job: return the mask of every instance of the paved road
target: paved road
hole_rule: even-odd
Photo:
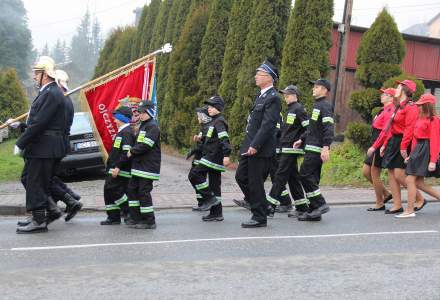
[[[277,215],[265,229],[243,229],[238,225],[249,216],[247,211],[237,208],[225,209],[225,221],[220,223],[204,223],[200,221],[200,215],[186,210],[166,210],[157,212],[158,229],[154,231],[128,229],[123,226],[103,227],[96,224],[105,216],[101,213],[83,214],[69,224],[58,221],[52,225],[48,233],[28,236],[14,234],[16,217],[0,217],[0,299],[269,299],[440,299],[440,205],[429,204],[415,219],[399,220],[381,213],[367,213],[364,206],[334,206],[320,223],[305,223],[290,219],[283,215]]]

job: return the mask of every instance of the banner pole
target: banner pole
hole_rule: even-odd
[[[110,77],[115,74],[121,72],[145,61],[159,54],[166,53],[170,53],[172,50],[172,46],[170,43],[166,43],[163,47],[136,60],[130,63],[112,71],[97,78],[93,80],[83,84],[65,93],[64,95],[67,96],[71,95],[87,87],[95,84],[106,79],[106,78]],[[22,120],[28,116],[28,112],[13,119],[11,123]],[[6,123],[1,125],[0,126],[1,130],[9,125]]]

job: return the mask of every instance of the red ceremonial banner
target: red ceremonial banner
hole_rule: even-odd
[[[155,59],[154,59],[121,73],[110,77],[101,81],[97,84],[81,91],[81,102],[90,113],[92,117],[92,124],[94,128],[95,137],[100,144],[104,159],[106,159],[112,147],[113,141],[119,130],[113,120],[112,112],[120,106],[127,106],[132,108],[135,113],[139,103],[144,99],[149,99],[153,91],[153,84],[155,72]]]

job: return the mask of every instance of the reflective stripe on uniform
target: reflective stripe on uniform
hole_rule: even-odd
[[[303,199],[295,200],[294,201],[294,205],[296,206],[300,205],[309,204],[309,203],[308,199],[304,198]]]
[[[196,194],[196,198],[198,199],[202,199],[204,197],[200,194]]]
[[[323,123],[329,123],[334,124],[334,119],[331,117],[324,117],[322,120]]]
[[[221,172],[225,172],[225,167],[222,165],[216,164],[207,160],[208,159],[202,158],[199,163],[207,167]]]
[[[268,194],[266,198],[267,200],[267,201],[274,205],[279,205],[280,203],[279,201],[273,198],[269,195]]]
[[[208,138],[212,137],[212,135],[214,128],[213,126],[210,126],[207,132],[207,137],[210,137]]]
[[[118,205],[114,204],[109,204],[111,205],[106,205],[105,210],[107,211],[118,210],[120,209]]]
[[[218,133],[218,137],[221,139],[222,138],[229,138],[229,136],[227,132],[225,131],[220,132]]]
[[[129,203],[129,207],[139,207],[140,205],[140,201],[136,200],[130,200]]]
[[[116,137],[114,142],[113,147],[119,149],[121,145],[122,139],[122,137]]]
[[[124,194],[121,198],[115,201],[115,204],[119,206],[128,201],[128,198],[126,194]]]
[[[148,206],[150,207],[140,207],[140,212],[143,213],[150,213],[154,212],[154,210],[153,206]]]
[[[304,150],[300,149],[292,148],[282,148],[281,151],[281,153],[288,154],[304,154]]]
[[[317,146],[310,145],[306,145],[305,147],[305,151],[313,152],[317,153],[321,153],[322,148]]]
[[[296,118],[296,114],[294,113],[288,113],[286,121],[286,123],[290,125],[293,124],[294,124]]]
[[[131,178],[131,173],[129,172],[120,170],[118,173],[118,176],[129,178]],[[115,168],[110,168],[108,174],[110,174],[111,175],[114,169]]]
[[[306,193],[306,197],[309,198],[315,197],[321,195],[320,189],[317,190],[309,193]]]
[[[131,172],[132,176],[140,177],[153,180],[159,180],[160,174],[147,172],[134,169],[132,169]]]
[[[196,189],[196,190],[200,190],[205,189],[209,186],[208,182],[203,182],[203,183],[195,185]]]
[[[123,145],[122,149],[126,151],[130,150],[132,147],[129,145]]]
[[[286,190],[284,190],[281,194],[281,196],[288,196],[289,194],[290,193]]]
[[[309,124],[309,120],[306,120],[301,123],[302,127],[307,127]]]

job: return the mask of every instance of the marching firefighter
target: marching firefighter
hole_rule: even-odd
[[[280,90],[288,106],[286,120],[281,129],[281,135],[280,139],[281,147],[279,157],[278,168],[272,182],[272,187],[267,200],[274,205],[281,203],[280,207],[284,209],[285,211],[289,209],[283,201],[282,197],[285,190],[286,183],[289,184],[290,191],[294,200],[296,211],[289,215],[290,218],[306,211],[308,206],[308,202],[304,195],[303,189],[300,180],[297,160],[299,156],[304,154],[304,149],[293,149],[293,143],[298,140],[305,131],[309,123],[309,121],[303,106],[297,101],[300,94],[298,88],[293,85],[289,85],[284,90]]]
[[[155,104],[151,101],[147,100],[142,102],[138,107],[139,117],[141,122],[134,146],[128,151],[127,156],[132,158],[131,173],[131,177],[128,188],[129,212],[130,218],[126,223],[130,228],[143,229],[156,229],[155,217],[151,193],[153,186],[153,181],[159,180],[160,174],[161,157],[160,136],[160,130],[154,118],[155,112]]]
[[[243,228],[267,227],[267,206],[266,194],[264,188],[264,182],[269,171],[273,156],[275,155],[276,142],[276,125],[279,119],[281,108],[280,98],[277,92],[273,86],[278,77],[278,70],[270,62],[266,61],[257,68],[255,78],[256,85],[260,88],[260,92],[255,101],[249,115],[245,138],[240,148],[240,156],[239,165],[236,172],[235,178],[251,208],[252,215],[251,219],[241,224]]]
[[[82,208],[83,204],[79,201],[81,197],[70,189],[59,177],[55,176],[52,178],[51,191],[51,195],[55,201],[60,200],[66,204],[66,211],[65,222],[70,221]],[[65,96],[66,108],[65,112],[66,116],[66,128],[64,136],[67,151],[66,154],[67,154],[71,151],[70,144],[70,138],[69,140],[71,126],[72,126],[74,115],[74,109],[72,101],[69,96]],[[61,70],[55,70],[56,77],[56,81],[58,85],[64,93],[69,91],[68,85],[69,77],[65,71]]]
[[[23,155],[25,162],[23,170],[22,179],[26,192],[26,209],[32,213],[32,221],[26,225],[17,227],[17,233],[31,233],[46,232],[48,224],[61,217],[62,213],[50,196],[50,187],[58,161],[67,154],[65,138],[66,129],[66,99],[55,81],[56,76],[54,68],[54,61],[48,57],[42,56],[33,68],[35,81],[39,89],[39,94],[32,103],[27,122],[27,126],[24,132],[17,141],[14,150],[14,155]]]
[[[329,160],[329,156],[330,146],[333,140],[334,134],[334,127],[333,110],[331,104],[325,100],[331,89],[331,85],[329,81],[325,79],[319,79],[315,81],[310,82],[314,84],[313,89],[313,96],[315,100],[312,112],[307,129],[300,138],[293,145],[293,149],[299,149],[304,143],[304,160],[300,169],[300,174],[301,182],[309,202],[309,207],[306,213],[298,214],[298,220],[303,221],[320,221],[322,214],[327,213],[330,209],[321,193],[319,186],[322,164]]]
[[[230,165],[230,160],[229,156],[231,152],[231,147],[229,141],[228,126],[222,114],[224,107],[224,100],[219,96],[214,96],[204,102],[208,107],[208,112],[209,116],[212,120],[207,124],[207,130],[202,131],[202,156],[198,163],[191,171],[188,177],[191,183],[195,188],[197,193],[202,196],[202,204],[199,210],[210,210],[209,214],[202,217],[202,221],[223,221],[221,198],[221,172],[225,172],[225,166]],[[208,176],[208,182],[206,181]]]
[[[194,168],[198,165],[203,154],[203,142],[202,138],[207,134],[209,128],[209,124],[212,120],[208,113],[208,107],[206,106],[201,108],[197,108],[196,110],[198,121],[200,125],[200,131],[198,135],[193,136],[193,141],[196,142],[196,146],[190,152],[187,156],[186,159],[193,157],[190,170],[188,176],[192,173]],[[196,188],[193,184],[193,187],[196,192],[197,205],[192,208],[193,211],[200,211],[203,204],[202,195],[198,193]]]
[[[131,175],[131,163],[127,155],[134,144],[134,136],[130,124],[132,117],[132,109],[126,106],[122,106],[112,112],[113,118],[118,128],[118,133],[115,138],[113,144],[112,149],[107,160],[106,167],[108,174],[104,186],[104,199],[106,207],[107,219],[99,223],[102,225],[117,225],[121,224],[121,211],[128,211],[128,202],[127,189]]]

